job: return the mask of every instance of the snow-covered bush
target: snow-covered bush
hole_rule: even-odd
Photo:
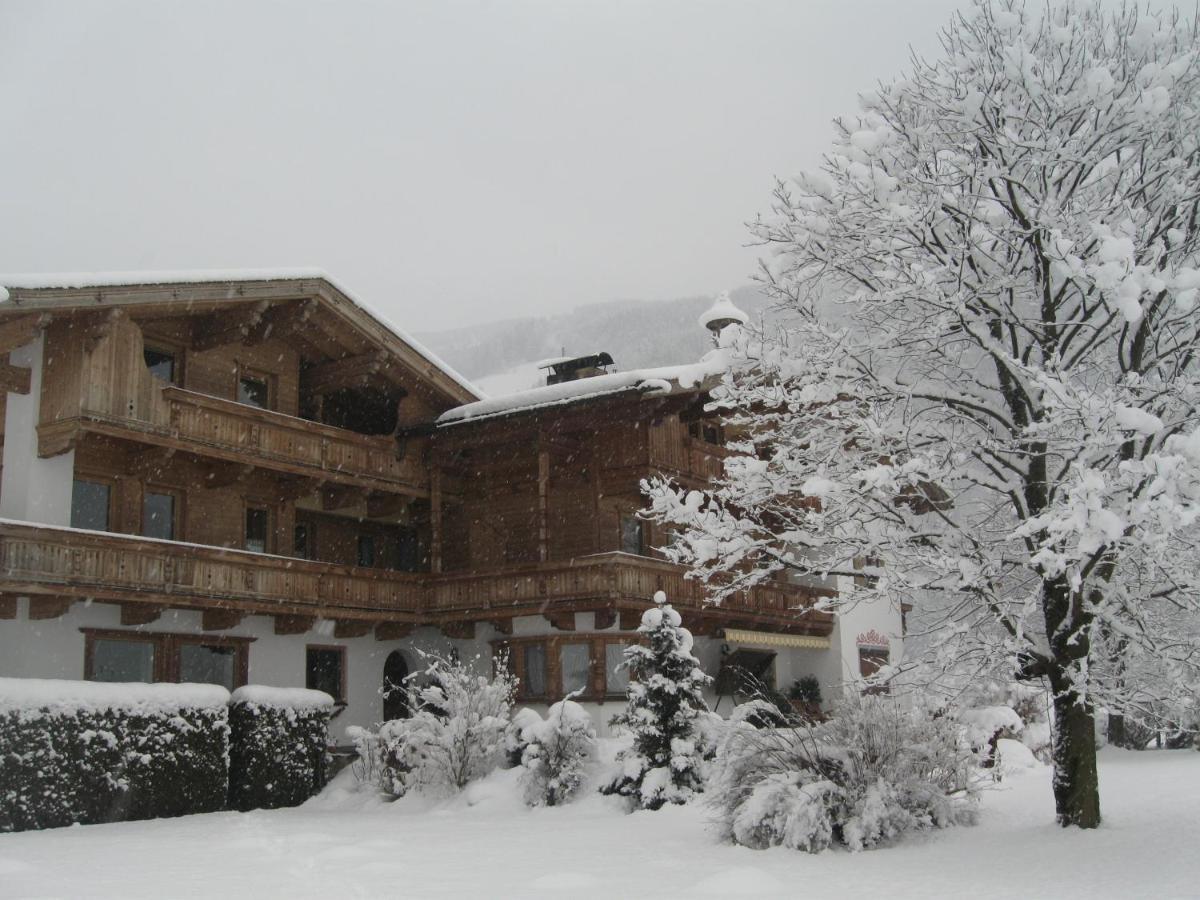
[[[513,768],[521,765],[525,750],[529,741],[528,735],[532,734],[532,730],[543,721],[540,715],[534,710],[524,706],[514,714],[506,730],[504,747],[506,764],[508,768]]]
[[[237,689],[233,694],[229,714],[230,739],[229,762],[229,804],[232,809],[246,810],[300,805],[325,784],[328,721],[333,710],[334,698],[323,692],[301,689],[287,689],[252,685]]]
[[[0,678],[0,832],[180,815],[221,810],[226,804],[228,739],[227,708],[229,693],[219,686],[160,684],[108,684],[59,680]]]
[[[545,720],[539,719],[528,724],[520,737],[524,747],[521,763],[524,770],[522,777],[526,803],[531,806],[557,806],[569,800],[581,785],[594,750],[596,733],[590,716],[582,706],[570,699],[565,699],[552,705]]]
[[[705,750],[701,720],[709,715],[701,690],[713,680],[701,670],[698,660],[691,654],[693,640],[689,631],[681,626],[681,617],[667,602],[662,590],[654,595],[656,607],[645,611],[638,632],[648,640],[648,646],[633,644],[625,649],[625,662],[634,676],[627,689],[627,710],[611,719],[613,725],[627,730],[633,734],[633,746],[620,753],[621,773],[601,791],[629,797],[636,806],[655,810],[667,803],[684,803],[702,788],[701,766]]]
[[[974,818],[977,760],[955,723],[915,708],[905,708],[888,696],[866,696],[842,701],[830,721],[807,727],[760,729],[746,721],[761,700],[736,708],[719,751],[710,788],[710,803],[715,809],[724,838],[756,849],[779,845],[814,853],[838,844],[855,851],[873,847],[911,831],[971,822]]]
[[[491,677],[476,673],[475,669],[460,660],[429,654],[424,686],[407,685],[412,717],[382,723],[377,732],[358,732],[355,737],[363,762],[360,770],[384,791],[398,797],[413,789],[460,789],[473,780],[487,774],[501,762],[505,749],[516,679],[501,662]]]

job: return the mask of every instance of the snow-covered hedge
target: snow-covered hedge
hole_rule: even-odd
[[[279,688],[251,685],[234,690],[230,707],[229,807],[243,811],[260,808],[275,808],[300,805],[325,785],[327,729],[334,705],[333,698],[326,693],[312,690]]]
[[[226,800],[228,737],[227,708],[229,693],[220,687],[189,684],[110,684],[53,680],[0,678],[0,832],[171,816],[224,809]]]
[[[521,762],[523,768],[522,779],[526,803],[531,806],[556,806],[570,800],[583,782],[588,764],[594,752],[596,733],[590,716],[581,705],[568,698],[551,705],[545,720],[534,714],[533,721],[528,721],[519,738],[524,747]]]
[[[736,711],[719,751],[709,795],[723,833],[729,841],[758,849],[779,845],[815,853],[837,844],[855,850],[874,847],[908,832],[970,822],[974,819],[977,760],[958,725],[946,718],[935,718],[919,710],[902,708],[893,698],[867,696],[840,703],[832,720],[809,727],[760,729],[746,722],[756,704],[745,704]]]

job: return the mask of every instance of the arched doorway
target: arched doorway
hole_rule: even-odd
[[[402,653],[397,650],[390,652],[385,662],[383,678],[383,717],[385,721],[409,717],[410,713],[404,679],[409,675],[409,668]]]

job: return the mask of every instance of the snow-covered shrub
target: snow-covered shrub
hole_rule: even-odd
[[[529,723],[520,737],[524,747],[521,763],[524,770],[522,777],[526,803],[531,806],[557,806],[569,800],[578,789],[584,778],[587,765],[594,751],[596,733],[590,716],[582,706],[569,698],[551,705],[546,719]]]
[[[325,783],[328,722],[333,711],[334,699],[324,692],[301,689],[285,689],[251,685],[237,689],[233,694],[229,714],[230,737],[229,806],[242,811],[261,808],[275,808],[299,805],[318,791]]]
[[[534,710],[524,706],[513,715],[505,735],[505,758],[508,769],[521,765],[525,750],[529,741],[527,735],[532,733],[531,729],[543,721],[540,715]]]
[[[724,838],[756,849],[780,845],[813,853],[838,844],[855,851],[870,848],[911,831],[971,822],[974,818],[977,760],[956,724],[918,709],[906,709],[887,696],[867,696],[843,701],[830,720],[813,726],[771,729],[756,728],[747,721],[759,701],[736,708],[719,751],[709,791]]]
[[[461,661],[431,654],[424,674],[425,686],[408,685],[410,708],[415,711],[410,718],[383,722],[376,733],[364,732],[358,736],[360,751],[370,763],[364,765],[382,791],[399,797],[412,789],[459,789],[496,768],[504,755],[516,680],[504,664],[497,665],[493,677],[482,675]]]
[[[221,810],[226,804],[228,737],[227,712],[228,692],[219,686],[160,684],[110,684],[56,680],[0,678],[0,832],[180,815]]]
[[[653,597],[657,606],[644,612],[638,632],[648,640],[648,646],[633,644],[625,649],[625,663],[634,675],[627,689],[627,710],[611,719],[613,725],[627,730],[633,734],[633,746],[620,754],[621,773],[601,790],[605,793],[629,797],[636,806],[655,810],[667,803],[684,803],[702,788],[701,766],[705,750],[699,721],[709,714],[701,690],[713,680],[701,670],[698,660],[690,653],[694,642],[689,631],[681,626],[681,617],[667,602],[662,590]]]

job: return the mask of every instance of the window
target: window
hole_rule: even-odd
[[[645,546],[643,522],[634,515],[622,514],[620,521],[620,548],[622,552],[640,556],[645,554]]]
[[[396,569],[405,572],[419,572],[421,566],[419,537],[415,528],[407,527],[402,527],[399,532],[397,547],[397,558]]]
[[[547,693],[547,669],[546,648],[544,644],[538,643],[530,643],[523,646],[523,666],[522,695],[530,697],[544,697]]]
[[[271,396],[269,376],[259,373],[244,371],[239,373],[237,396],[237,402],[263,409],[271,409]]]
[[[156,680],[156,640],[130,636],[130,638],[98,638],[91,645],[91,669],[88,680],[106,682],[151,682]]]
[[[293,537],[293,550],[294,556],[304,559],[312,559],[313,555],[310,530],[308,524],[298,524],[294,526]]]
[[[689,423],[688,428],[689,435],[694,439],[711,444],[720,445],[724,443],[724,436],[722,426],[710,420],[696,420]]]
[[[628,668],[623,666],[624,660],[624,654],[627,644],[615,642],[606,642],[605,647],[605,685],[607,694],[624,694],[630,682],[630,672]]]
[[[73,483],[71,515],[71,527],[101,531],[109,531],[111,500],[111,486],[105,482],[77,479]]]
[[[361,567],[374,567],[376,559],[376,545],[374,535],[359,535],[357,543],[357,565]]]
[[[589,685],[589,678],[591,663],[590,646],[585,643],[563,643],[560,648],[561,690],[563,697],[576,691],[587,692]]]
[[[143,536],[168,540],[174,540],[176,535],[176,498],[174,494],[147,488],[143,495],[142,526],[141,532]]]
[[[93,629],[85,628],[85,678],[94,681],[117,682],[182,682],[216,684],[232,690],[246,683],[248,672],[248,648],[252,638],[236,637],[210,637],[169,633]]]
[[[245,522],[244,549],[252,552],[261,553],[268,553],[269,511],[264,507],[247,506],[245,510]]]
[[[143,354],[145,364],[151,375],[170,384],[179,384],[176,356],[174,352],[157,348],[146,346]]]
[[[342,703],[345,696],[345,648],[338,646],[307,646],[306,651],[306,685],[308,689],[323,691]]]
[[[872,676],[882,668],[889,664],[889,651],[883,648],[867,647],[859,647],[860,673],[864,679]],[[874,694],[888,693],[889,687],[885,683],[869,687],[866,692]]]

